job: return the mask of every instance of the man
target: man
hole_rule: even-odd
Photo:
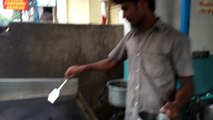
[[[156,112],[160,111],[164,113],[172,120],[178,120],[178,112],[190,99],[193,94],[193,88],[192,75],[193,77],[192,62],[190,52],[190,43],[187,37],[183,35],[169,26],[163,23],[156,17],[154,13],[155,9],[155,0],[112,0],[116,3],[121,5],[123,12],[123,17],[127,19],[131,23],[132,29],[120,42],[111,52],[106,59],[93,63],[85,65],[77,66],[72,66],[68,68],[65,74],[65,77],[68,78],[87,70],[107,70],[117,66],[121,62],[128,58],[129,62],[129,81],[128,81],[126,105],[125,120],[140,120],[138,113],[142,111],[152,111]],[[176,79],[180,79],[181,86],[179,90],[174,95]]]

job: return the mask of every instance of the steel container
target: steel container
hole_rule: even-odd
[[[128,82],[122,79],[114,79],[116,80],[111,80],[107,82],[108,92],[108,100],[110,104],[116,107],[124,108],[125,107],[126,99],[127,83]]]

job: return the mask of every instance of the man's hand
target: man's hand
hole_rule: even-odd
[[[66,71],[64,76],[67,80],[68,79],[76,75],[77,74],[78,74],[84,71],[85,67],[84,66],[80,66],[74,65],[76,66],[70,66]]]
[[[169,102],[165,104],[160,110],[160,112],[161,112],[167,115],[170,119],[171,120],[178,120],[179,118],[178,119],[179,115],[179,109],[178,105],[172,102],[172,103]]]
[[[187,77],[181,77],[180,80],[181,86],[178,90],[176,94],[175,99],[174,101],[170,103],[171,102],[166,103],[160,110],[161,112],[166,114],[171,120],[178,120],[179,115],[178,114],[180,109],[186,105],[187,105],[187,104],[190,100],[193,94],[193,90],[194,90],[192,78],[191,76]]]
[[[77,66],[79,65],[71,66],[66,70],[64,77],[67,79],[68,79],[76,75],[77,74],[81,73],[85,71],[92,70],[108,70],[118,65],[118,61],[114,61],[110,59],[106,58],[106,59],[101,60],[97,62],[83,65]]]

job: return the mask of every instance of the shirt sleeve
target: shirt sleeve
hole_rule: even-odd
[[[108,54],[108,58],[114,61],[124,61],[127,57],[127,55],[125,45],[125,38],[123,38],[113,50]]]
[[[117,45],[108,55],[108,58],[115,61],[123,61],[127,59],[127,53],[126,49],[125,45],[126,47],[126,42],[130,37],[133,33],[133,31],[129,31],[131,32],[127,33],[124,37]]]
[[[177,38],[181,38],[177,40],[176,39],[174,46],[172,56],[174,67],[176,72],[178,76],[179,77],[183,77],[192,76],[194,74],[193,70],[192,61],[191,50],[190,41],[187,36],[184,36],[180,37],[175,37]]]

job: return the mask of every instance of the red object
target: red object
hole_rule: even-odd
[[[3,8],[6,9],[21,10],[28,10],[28,0],[3,0]]]
[[[106,16],[102,16],[102,24],[105,25],[107,20],[107,17]]]

